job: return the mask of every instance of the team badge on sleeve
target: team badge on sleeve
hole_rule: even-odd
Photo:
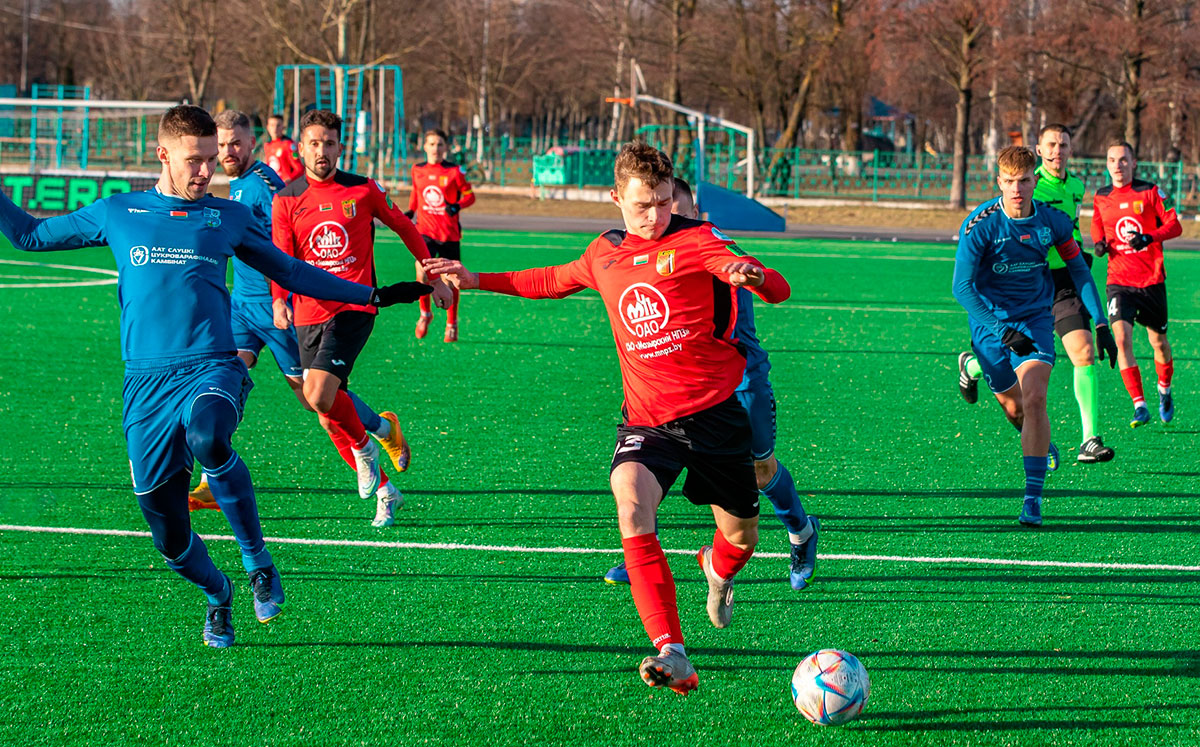
[[[343,214],[347,218],[354,218],[356,215],[356,199],[348,199],[342,201],[341,205]]]
[[[660,251],[657,256],[656,267],[658,274],[665,276],[671,275],[675,268],[675,249]]]

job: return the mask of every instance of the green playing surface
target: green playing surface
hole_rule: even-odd
[[[415,308],[385,309],[351,383],[374,408],[396,410],[414,450],[413,467],[397,479],[408,500],[394,528],[372,529],[373,503],[357,499],[353,478],[310,413],[301,410],[266,352],[235,444],[254,473],[265,532],[280,567],[289,600],[285,613],[267,626],[256,623],[235,543],[221,513],[192,515],[218,564],[235,578],[237,646],[220,652],[200,645],[204,598],[167,569],[145,535],[67,533],[65,529],[146,531],[131,491],[122,434],[116,286],[50,287],[105,277],[70,267],[112,268],[112,257],[100,249],[36,256],[0,248],[0,356],[0,744],[532,744],[1177,745],[1200,744],[1200,502],[1196,398],[1200,254],[1168,254],[1178,407],[1176,424],[1128,428],[1132,408],[1116,372],[1101,368],[1102,437],[1118,454],[1111,464],[1078,465],[1079,417],[1065,355],[1050,380],[1050,417],[1065,464],[1047,480],[1044,528],[1017,526],[1023,477],[1017,436],[987,395],[970,407],[957,394],[956,354],[967,343],[966,316],[950,297],[951,246],[752,239],[742,246],[785,274],[793,285],[790,301],[756,310],[779,407],[778,454],[794,475],[807,508],[823,520],[816,582],[805,592],[792,592],[780,557],[756,557],[737,578],[733,624],[716,631],[704,615],[705,584],[691,552],[712,538],[711,516],[672,491],[661,508],[661,535],[676,576],[682,622],[701,688],[688,698],[643,686],[635,667],[651,651],[627,590],[600,582],[620,543],[606,477],[622,393],[611,334],[596,295],[535,302],[474,292],[464,294],[459,344],[442,344],[440,311],[425,341],[414,340]],[[817,648],[843,648],[858,655],[872,676],[872,695],[862,718],[848,727],[819,729],[799,716],[787,691],[792,668]],[[569,261],[584,248],[586,236],[475,231],[464,251],[473,269],[512,269]],[[377,252],[380,278],[411,278],[411,259],[394,240]],[[785,553],[787,536],[770,512],[763,516],[760,553]],[[1137,349],[1148,391],[1154,391],[1149,347],[1139,327]]]

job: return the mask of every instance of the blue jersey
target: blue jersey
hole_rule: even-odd
[[[757,336],[754,317],[753,294],[745,288],[739,288],[736,293],[737,305],[737,320],[734,331],[734,337],[745,347],[746,363],[743,379],[737,390],[744,391],[752,387],[755,383],[767,381],[770,365],[767,353],[763,348]]]
[[[275,171],[260,161],[255,161],[243,174],[230,182],[230,198],[247,206],[262,226],[267,236],[271,235],[271,208],[274,195],[286,185]],[[232,261],[233,269],[233,286],[232,297],[235,301],[250,303],[270,303],[272,299],[268,280],[260,273],[235,256]]]
[[[368,304],[373,289],[343,280],[293,258],[275,247],[260,221],[241,203],[209,196],[193,201],[162,194],[156,190],[113,195],[70,214],[38,220],[21,210],[0,192],[0,229],[17,248],[35,252],[109,245],[116,261],[121,322],[122,357],[131,364],[216,354],[231,354],[237,349],[231,331],[229,294],[225,284],[227,259],[235,255],[285,288],[304,295],[357,304]]]

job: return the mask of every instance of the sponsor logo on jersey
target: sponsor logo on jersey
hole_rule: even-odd
[[[1127,244],[1134,235],[1142,232],[1142,227],[1139,221],[1132,216],[1123,216],[1117,222],[1115,229],[1116,235],[1119,240]]]
[[[343,215],[347,218],[354,218],[356,215],[356,200],[352,198],[351,199],[343,200],[341,204]]]
[[[319,206],[319,212],[329,212],[333,210],[333,203],[326,203]]]
[[[1043,261],[1037,262],[1018,262],[1006,263],[1000,262],[992,265],[992,269],[993,273],[998,275],[1026,273],[1040,270],[1047,264]]]
[[[633,265],[636,266],[647,264],[649,260],[649,255],[639,255],[634,257],[633,261]]]
[[[430,208],[440,208],[444,206],[445,202],[445,198],[441,189],[431,184],[422,190],[422,197],[426,205]]]
[[[335,221],[325,221],[314,228],[309,237],[308,241],[311,252],[320,259],[335,259],[344,255],[349,250],[349,240],[347,231],[342,225]]]
[[[618,261],[614,258],[607,261],[602,265],[602,269],[608,269]]]
[[[147,246],[141,245],[131,247],[130,252],[130,261],[133,266],[141,266],[146,264],[149,258],[149,250]]]
[[[215,228],[221,225],[220,211],[214,208],[206,207],[203,210],[203,215],[206,227]]]
[[[129,207],[131,208],[127,208],[128,213],[132,214],[136,214],[149,213],[149,210]]]
[[[660,276],[667,276],[671,275],[675,268],[675,249],[659,251],[656,262],[656,270]]]
[[[641,338],[655,335],[665,328],[669,320],[670,311],[668,303],[662,293],[652,286],[644,283],[636,283],[626,288],[619,298],[618,307],[623,323],[628,332]]]

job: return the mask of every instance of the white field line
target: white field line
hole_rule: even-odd
[[[95,268],[4,259],[0,259],[0,264],[28,267],[48,268],[93,273],[108,276],[103,279],[65,282],[19,283],[0,283],[0,288],[58,288],[109,285],[117,283],[117,271],[104,268]],[[38,276],[26,277],[22,279],[38,279]]]
[[[1200,572],[1200,565],[1190,566],[1183,565],[1036,560],[1026,560],[953,556],[949,557],[842,554],[818,554],[819,559],[901,563],[950,564],[1117,570],[1158,570],[1188,572]],[[479,551],[524,554],[598,554],[613,555],[622,553],[619,549],[564,547],[546,547],[444,543],[395,542],[302,538],[265,537],[268,543],[310,546],[362,547],[370,548],[456,551]],[[0,525],[0,531],[59,534],[149,538],[151,533],[144,531],[13,525]],[[232,535],[201,535],[203,539],[213,541],[236,541]],[[789,558],[789,554],[755,552],[756,557],[771,559]],[[677,549],[664,549],[665,554],[694,555],[695,550]]]

